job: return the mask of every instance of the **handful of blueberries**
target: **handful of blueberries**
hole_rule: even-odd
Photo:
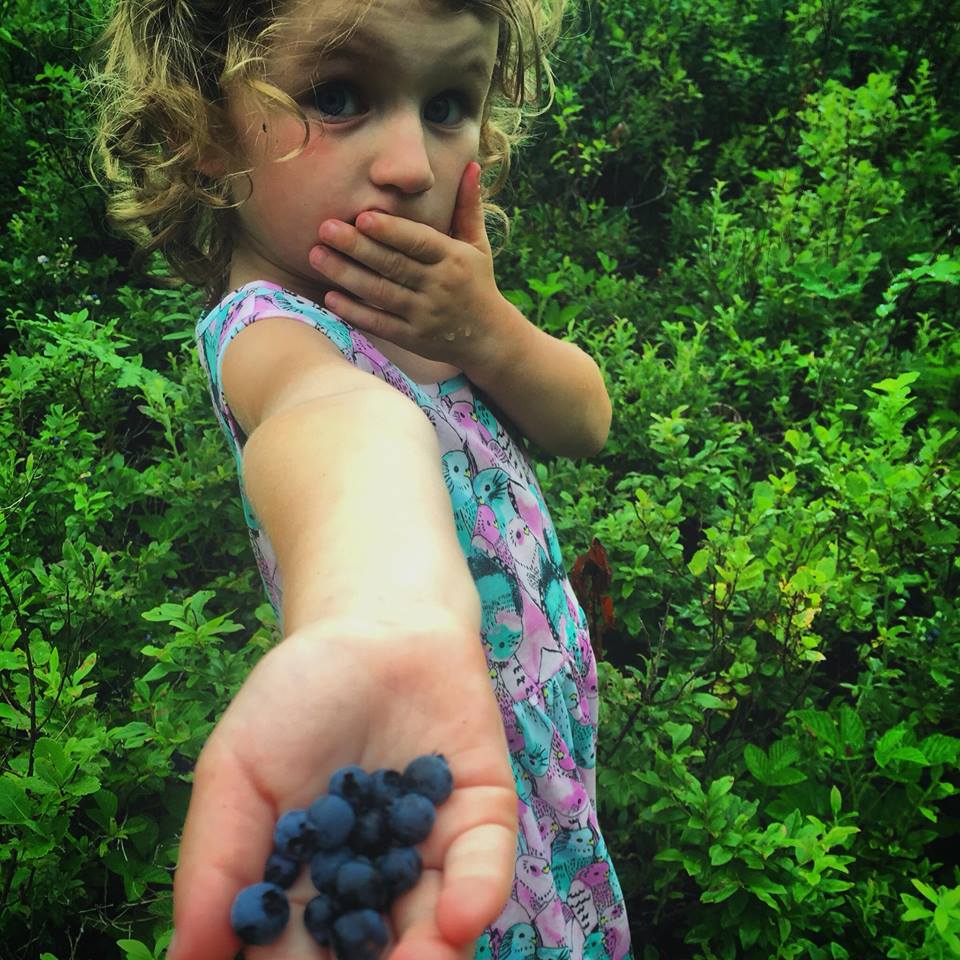
[[[431,754],[415,758],[402,773],[384,768],[370,773],[357,766],[342,767],[331,776],[327,792],[305,809],[289,810],[278,819],[274,833],[275,850],[266,862],[264,881],[245,888],[236,896],[231,912],[231,924],[236,934],[247,944],[265,945],[277,939],[287,924],[290,910],[285,890],[291,886],[306,863],[318,894],[306,904],[304,919],[307,930],[321,946],[332,946],[338,957],[353,960],[373,960],[387,942],[388,933],[384,915],[396,897],[412,888],[421,876],[422,862],[414,846],[427,838],[435,822],[435,807],[447,800],[453,788],[452,776],[443,755]]]

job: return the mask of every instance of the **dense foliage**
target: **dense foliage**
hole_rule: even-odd
[[[497,263],[502,286],[546,329],[582,342],[602,364],[616,408],[606,451],[589,463],[543,459],[538,469],[585,603],[605,651],[600,779],[607,837],[622,872],[639,958],[960,957],[960,872],[957,861],[960,655],[958,432],[960,424],[960,169],[960,29],[950,0],[762,0],[609,0],[589,6],[563,46],[556,99],[514,171],[514,234]],[[171,873],[194,760],[217,715],[276,632],[248,554],[231,462],[216,428],[191,339],[200,299],[131,271],[129,247],[104,227],[102,199],[86,169],[89,121],[83,70],[104,0],[0,0],[2,374],[0,378],[0,956],[20,959],[107,956],[160,957],[167,938]]]

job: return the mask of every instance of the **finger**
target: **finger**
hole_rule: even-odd
[[[474,787],[455,791],[445,804],[432,832],[422,849],[425,865],[442,865],[444,881],[437,909],[437,925],[446,940],[460,945],[476,939],[501,913],[510,895],[514,873],[518,825],[516,792],[511,784],[495,787]]]
[[[271,826],[277,817],[274,807],[248,780],[240,763],[232,754],[210,752],[198,762],[190,804],[184,827],[174,885],[174,940],[168,953],[169,960],[231,960],[241,945],[230,926],[229,917],[233,900],[240,889],[262,879],[262,868],[272,848]]]
[[[460,182],[451,228],[451,237],[477,247],[488,244],[481,201],[480,176],[481,168],[479,163],[471,162],[466,168]]]
[[[362,264],[373,272],[411,289],[418,289],[422,281],[424,264],[409,256],[405,252],[365,235],[357,228],[341,221],[329,220],[320,225],[319,236],[322,243],[319,249],[326,247],[337,251],[354,262]]]
[[[377,211],[364,211],[356,217],[356,229],[364,235],[422,264],[429,265],[440,262],[448,253],[449,238],[429,225]]]
[[[357,297],[386,311],[402,316],[410,314],[414,307],[414,291],[386,277],[375,272],[334,251],[324,248],[315,248],[310,255],[313,267],[332,283]]]
[[[413,349],[414,343],[407,320],[379,309],[371,304],[361,303],[347,295],[337,291],[327,292],[324,298],[324,306],[343,320],[362,331],[397,344],[407,349]]]
[[[425,870],[415,888],[396,901],[391,914],[397,931],[398,942],[389,960],[468,960],[473,953],[471,944],[455,945],[446,942],[436,923],[436,905],[444,882],[440,872],[435,870]]]

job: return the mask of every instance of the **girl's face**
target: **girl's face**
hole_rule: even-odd
[[[357,0],[294,0],[271,57],[268,78],[296,101],[311,124],[308,144],[288,161],[278,159],[297,150],[303,142],[303,124],[280,108],[265,114],[248,93],[229,100],[231,118],[252,164],[252,194],[235,212],[238,224],[230,281],[232,288],[255,279],[271,280],[319,302],[328,286],[309,266],[308,253],[317,242],[320,224],[332,218],[352,223],[363,210],[377,209],[449,232],[460,179],[468,163],[477,158],[481,120],[496,57],[498,25],[495,19],[452,9],[438,0],[373,0],[360,23],[344,43],[325,53],[322,47],[330,36],[351,23]],[[239,182],[238,197],[246,196],[246,185]]]

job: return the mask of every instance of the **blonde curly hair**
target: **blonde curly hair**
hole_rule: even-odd
[[[291,112],[304,124],[304,146],[311,128],[301,109],[287,94],[266,80],[265,64],[271,41],[283,19],[284,0],[117,0],[101,39],[98,64],[92,73],[98,122],[91,159],[94,175],[108,193],[108,212],[113,226],[135,238],[141,261],[159,251],[174,277],[204,288],[211,302],[223,295],[232,251],[233,182],[250,172],[228,119],[224,91],[243,84],[265,105]],[[525,137],[525,120],[536,113],[538,104],[552,100],[553,82],[546,56],[558,37],[568,0],[433,0],[464,10],[474,9],[495,15],[500,27],[496,65],[479,138],[485,212],[507,228],[507,215],[488,199],[501,189],[508,173],[512,149]],[[332,50],[363,19],[371,0],[360,0],[358,13],[326,46]],[[201,167],[225,171],[216,177],[200,171]]]

